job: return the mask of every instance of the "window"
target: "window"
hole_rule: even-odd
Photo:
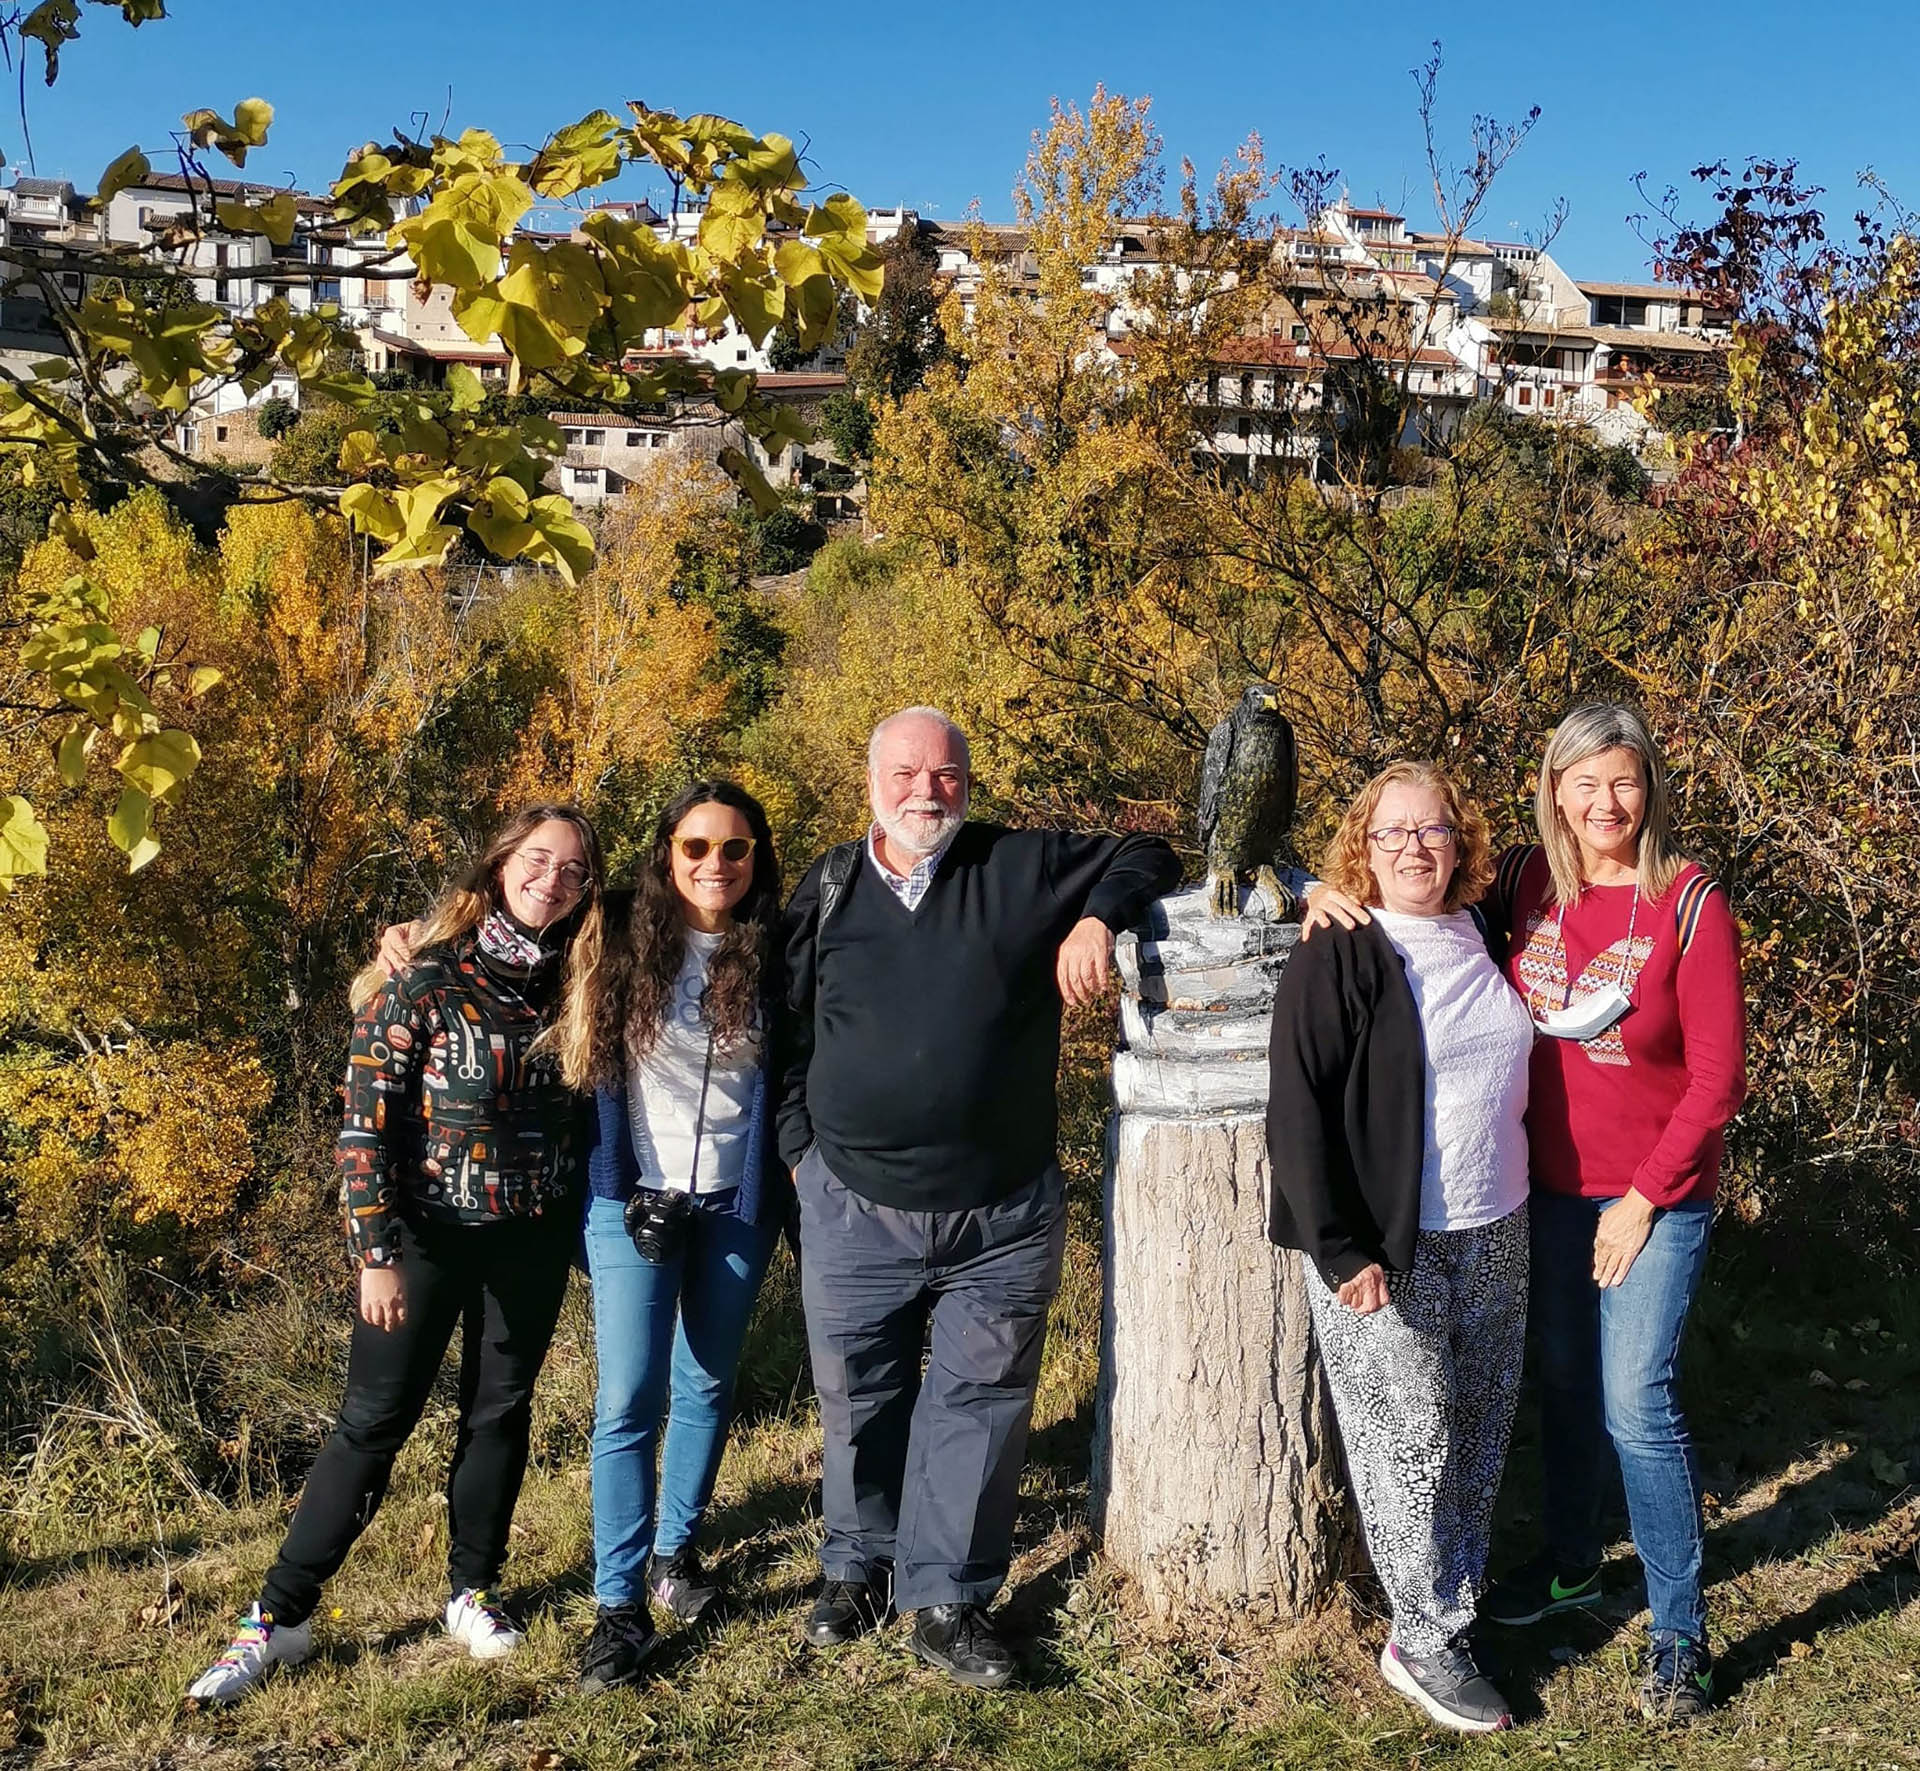
[[[1594,300],[1595,324],[1640,328],[1645,328],[1649,323],[1649,304],[1646,300],[1617,296],[1596,296]]]
[[[1309,335],[1307,326],[1301,323],[1296,323],[1290,327],[1290,337],[1294,343],[1308,343]]]
[[[1251,420],[1245,416],[1241,416],[1237,421],[1237,433],[1240,438],[1245,439],[1250,437],[1251,431]]]
[[[628,431],[625,436],[625,446],[630,449],[637,449],[647,446],[645,440],[645,433],[634,431]]]
[[[580,441],[584,446],[591,447],[604,446],[606,439],[606,432],[602,429],[585,429],[580,432]]]
[[[1533,389],[1530,385],[1522,384],[1516,388],[1516,404],[1523,407],[1530,406],[1532,402]]]
[[[1242,374],[1240,388],[1240,403],[1244,406],[1252,406],[1254,399],[1254,377],[1250,374]]]
[[[665,433],[661,432],[648,433],[648,447],[656,449],[663,448],[667,445],[668,439]]]
[[[749,358],[749,351],[744,348],[736,349],[735,356],[736,363],[746,363]]]
[[[1541,403],[1543,407],[1550,408],[1556,406],[1557,390],[1550,387],[1543,390]]]
[[[216,424],[214,431],[216,442],[225,442],[228,438],[228,426],[224,424]]]

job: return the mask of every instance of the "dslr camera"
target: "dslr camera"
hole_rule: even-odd
[[[639,1255],[651,1264],[669,1264],[679,1259],[686,1244],[691,1216],[695,1208],[689,1193],[651,1188],[643,1185],[637,1188],[624,1210],[624,1225]]]

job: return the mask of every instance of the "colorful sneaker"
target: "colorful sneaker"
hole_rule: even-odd
[[[1705,1714],[1714,1702],[1711,1655],[1704,1644],[1676,1631],[1655,1631],[1647,1656],[1646,1672],[1638,1694],[1641,1713],[1650,1721],[1688,1723]]]
[[[1390,1686],[1412,1700],[1442,1726],[1469,1733],[1502,1731],[1512,1726],[1512,1715],[1504,1698],[1480,1670],[1466,1646],[1458,1643],[1433,1655],[1417,1657],[1405,1653],[1390,1639],[1380,1655],[1380,1670]]]
[[[719,1589],[703,1568],[694,1546],[688,1542],[664,1559],[657,1554],[650,1557],[647,1575],[648,1587],[654,1598],[683,1624],[694,1624],[707,1611],[719,1595]]]
[[[645,1599],[633,1603],[599,1607],[591,1634],[582,1658],[578,1679],[582,1691],[592,1693],[636,1683],[645,1661],[659,1645],[661,1639],[653,1623]]]
[[[511,1655],[521,1644],[524,1635],[511,1621],[490,1591],[485,1589],[468,1589],[454,1596],[446,1607],[445,1622],[447,1633],[476,1659],[497,1659]]]
[[[1527,1626],[1555,1613],[1598,1604],[1602,1596],[1599,1566],[1569,1569],[1543,1554],[1498,1581],[1479,1603],[1478,1614],[1482,1620],[1509,1627]]]
[[[263,1682],[275,1664],[297,1665],[309,1658],[313,1651],[311,1620],[294,1625],[278,1625],[255,1604],[242,1620],[227,1650],[187,1691],[189,1700],[218,1705],[232,1704]]]

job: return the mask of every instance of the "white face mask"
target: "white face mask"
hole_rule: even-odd
[[[1533,1018],[1536,1028],[1551,1037],[1585,1042],[1594,1039],[1616,1024],[1632,1006],[1629,996],[1616,984],[1611,983],[1585,994],[1560,1008],[1535,1014]]]

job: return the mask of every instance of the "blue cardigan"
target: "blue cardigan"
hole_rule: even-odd
[[[768,1133],[770,1094],[768,1067],[763,1064],[756,1078],[749,1116],[742,1181],[728,1194],[711,1195],[715,1209],[727,1211],[749,1224],[781,1220],[787,1213],[792,1190],[784,1169],[779,1169]],[[625,1203],[640,1185],[640,1170],[633,1151],[627,1090],[623,1081],[595,1089],[593,1122],[589,1128],[587,1163],[589,1197],[608,1197]]]

